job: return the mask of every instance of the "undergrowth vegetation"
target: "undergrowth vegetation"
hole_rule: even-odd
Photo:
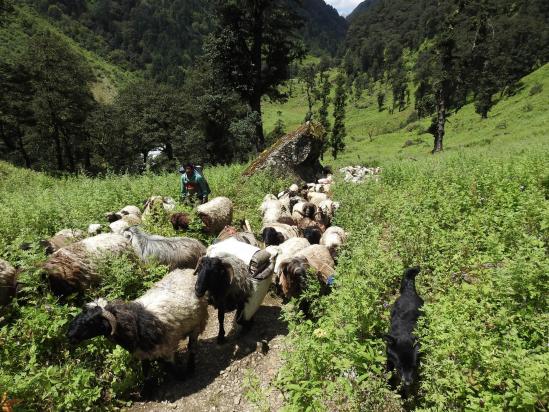
[[[549,214],[545,184],[549,170],[549,153],[546,143],[500,158],[487,151],[451,153],[419,163],[413,161],[385,163],[382,181],[362,185],[338,184],[335,195],[342,204],[335,223],[351,231],[351,240],[338,262],[336,289],[316,307],[318,321],[306,321],[290,313],[290,350],[278,382],[281,389],[288,393],[290,410],[394,410],[413,407],[417,410],[547,410],[549,397],[549,352],[547,347],[549,282],[548,242],[549,238]],[[422,269],[416,280],[418,291],[426,303],[417,334],[421,345],[422,366],[420,372],[421,387],[414,403],[404,403],[386,385],[384,334],[388,331],[390,307],[397,296],[403,268],[419,264]]]
[[[175,174],[134,176],[119,176],[111,175],[94,179],[83,176],[58,179],[13,167],[0,162],[0,256],[22,270],[19,279],[23,287],[18,299],[0,315],[0,395],[6,394],[6,399],[22,411],[49,410],[93,410],[123,406],[139,392],[143,377],[138,363],[123,349],[101,337],[71,347],[65,337],[67,324],[80,310],[82,304],[98,297],[110,299],[135,299],[167,272],[167,267],[154,264],[144,265],[131,256],[109,257],[98,262],[104,280],[100,286],[82,296],[73,296],[63,301],[51,296],[39,268],[46,258],[38,242],[63,228],[75,228],[85,230],[90,223],[106,223],[104,213],[118,210],[129,203],[142,206],[145,199],[157,193],[178,198],[179,176]],[[214,194],[230,197],[235,203],[235,221],[248,217],[254,229],[259,230],[258,202],[265,193],[278,190],[284,183],[261,174],[248,180],[244,186],[240,176],[243,166],[220,167],[205,170]],[[148,231],[167,236],[176,235],[168,221],[155,225],[145,225]],[[211,238],[199,231],[200,225],[196,217],[186,235],[211,243]],[[31,244],[30,249],[22,250],[22,244]]]

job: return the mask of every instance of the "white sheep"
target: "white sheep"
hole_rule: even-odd
[[[223,197],[216,197],[208,202],[197,207],[197,213],[204,225],[204,230],[209,233],[213,234],[217,234],[221,232],[225,226],[227,226],[231,224],[233,216],[233,203],[229,198]]]
[[[171,237],[169,238],[145,233],[138,226],[134,226],[127,229],[123,232],[124,237],[130,242],[133,249],[139,258],[146,262],[154,260],[161,264],[168,265],[171,269],[180,268],[194,268],[201,257],[205,255],[206,251],[205,247],[199,240],[185,237]]]
[[[322,201],[326,200],[328,199],[328,195],[324,193],[310,192],[307,195],[307,199],[318,207]]]
[[[286,206],[272,195],[268,194],[265,197],[259,209],[262,214],[262,219],[263,225],[276,222],[281,218],[290,216],[289,209],[289,198]]]
[[[110,230],[111,228],[112,233],[121,234],[130,227],[142,224],[142,219],[138,215],[132,214],[128,214],[126,215],[122,215],[121,218],[109,224]]]
[[[338,250],[341,246],[347,239],[347,235],[345,231],[340,227],[336,226],[332,226],[327,229],[321,237],[320,244],[326,246],[329,250],[334,259]]]
[[[99,299],[87,305],[83,312],[71,321],[67,334],[69,341],[74,344],[96,336],[104,336],[126,349],[134,356],[143,361],[162,359],[173,364],[180,341],[189,337],[187,370],[193,372],[195,362],[196,346],[198,338],[205,328],[208,316],[206,299],[196,297],[195,291],[195,278],[191,269],[183,270],[178,269],[169,273],[142,296],[130,302],[113,301],[108,303],[105,299]],[[179,372],[174,367],[172,371]]]
[[[292,210],[292,214],[291,216],[297,224],[304,218],[314,219],[317,208],[313,203],[304,201],[302,201],[295,204]]]
[[[280,267],[280,263],[284,260],[292,257],[298,252],[311,245],[307,239],[300,237],[296,237],[289,239],[277,246],[272,245],[267,247],[266,251],[270,253],[275,261],[274,272],[275,276],[279,275]]]

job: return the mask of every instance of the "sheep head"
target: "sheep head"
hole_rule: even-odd
[[[203,297],[208,291],[214,298],[222,298],[226,293],[234,276],[234,271],[231,265],[224,262],[219,258],[213,257],[203,257],[199,261],[194,273],[197,277],[195,285],[195,293],[198,298]]]
[[[271,227],[267,227],[263,229],[262,234],[262,239],[266,246],[274,245],[277,246],[284,242],[285,240],[283,235],[275,230],[275,229]]]
[[[107,311],[105,308],[107,302],[103,299],[99,299],[86,305],[82,312],[78,315],[70,322],[67,333],[67,337],[71,344],[77,344],[85,340],[98,336],[106,336],[114,334],[116,327],[116,321],[113,314]]]
[[[306,287],[307,277],[307,273],[310,268],[310,265],[306,258],[299,256],[282,262],[280,266],[280,283],[283,293],[286,298],[298,297]]]
[[[309,226],[303,229],[303,237],[307,239],[311,245],[314,244],[319,244],[322,234],[321,230],[316,226]]]

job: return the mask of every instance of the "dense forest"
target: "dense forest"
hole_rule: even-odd
[[[335,156],[344,148],[345,132],[330,129],[330,121],[344,126],[345,97],[335,119],[328,120],[328,107],[336,101],[330,96],[336,88],[330,70],[343,70],[346,87],[340,86],[340,92],[358,99],[363,91],[377,89],[377,101],[381,111],[387,103],[391,112],[415,105],[414,118],[432,117],[430,131],[435,138],[434,152],[441,150],[448,116],[472,99],[480,116],[486,118],[499,93],[511,95],[520,87],[520,78],[549,60],[549,8],[544,0],[497,2],[493,0],[471,1],[367,1],[360,4],[347,22],[321,0],[287,1],[254,0],[210,1],[180,0],[161,2],[106,0],[92,1],[26,0],[26,5],[10,0],[2,0],[0,33],[5,44],[0,50],[1,115],[0,120],[1,158],[34,169],[73,173],[84,169],[92,174],[108,170],[138,172],[147,167],[163,169],[189,158],[212,164],[244,161],[283,132],[283,127],[264,131],[261,101],[285,101],[293,89],[282,87],[295,77],[307,92],[309,111],[305,119],[313,118],[325,125],[327,146]],[[106,98],[98,98],[97,91],[109,77],[101,66],[109,64],[126,74]],[[320,63],[300,63],[306,55],[322,55]],[[105,63],[91,62],[90,52]],[[313,110],[322,101],[320,110]]]

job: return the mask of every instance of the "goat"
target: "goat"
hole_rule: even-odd
[[[195,292],[199,298],[208,293],[208,300],[218,311],[219,328],[217,342],[222,344],[225,340],[224,319],[225,313],[236,310],[236,322],[243,326],[245,332],[251,327],[253,316],[261,304],[268,291],[271,281],[273,265],[271,264],[254,278],[250,276],[249,264],[237,257],[226,253],[221,253],[216,257],[203,256],[195,270],[196,279]]]
[[[205,246],[198,240],[192,238],[182,237],[173,237],[169,238],[145,233],[137,225],[124,230],[124,237],[129,240],[135,252],[140,259],[146,262],[155,259],[158,263],[168,265],[170,269],[181,268],[194,268],[201,257],[205,255],[206,251]]]
[[[130,302],[114,301],[109,303],[104,299],[99,299],[86,305],[83,311],[70,322],[67,333],[70,343],[74,344],[98,336],[104,336],[125,349],[141,361],[160,359],[167,361],[173,365],[180,341],[188,337],[188,352],[187,371],[191,374],[194,370],[197,339],[205,328],[208,316],[207,303],[205,299],[198,298],[194,292],[195,281],[192,269],[182,270],[178,269],[169,273],[142,296]],[[144,369],[148,365],[144,363]]]
[[[412,334],[421,313],[420,309],[423,305],[424,301],[416,292],[415,283],[415,276],[421,271],[419,267],[405,269],[400,288],[400,296],[395,302],[391,311],[391,320],[390,333],[385,336],[386,341],[387,369],[390,373],[396,369],[397,375],[402,383],[405,398],[408,395],[412,386],[417,379],[417,373],[419,362],[419,346],[416,337]],[[396,379],[392,379],[393,384]]]

